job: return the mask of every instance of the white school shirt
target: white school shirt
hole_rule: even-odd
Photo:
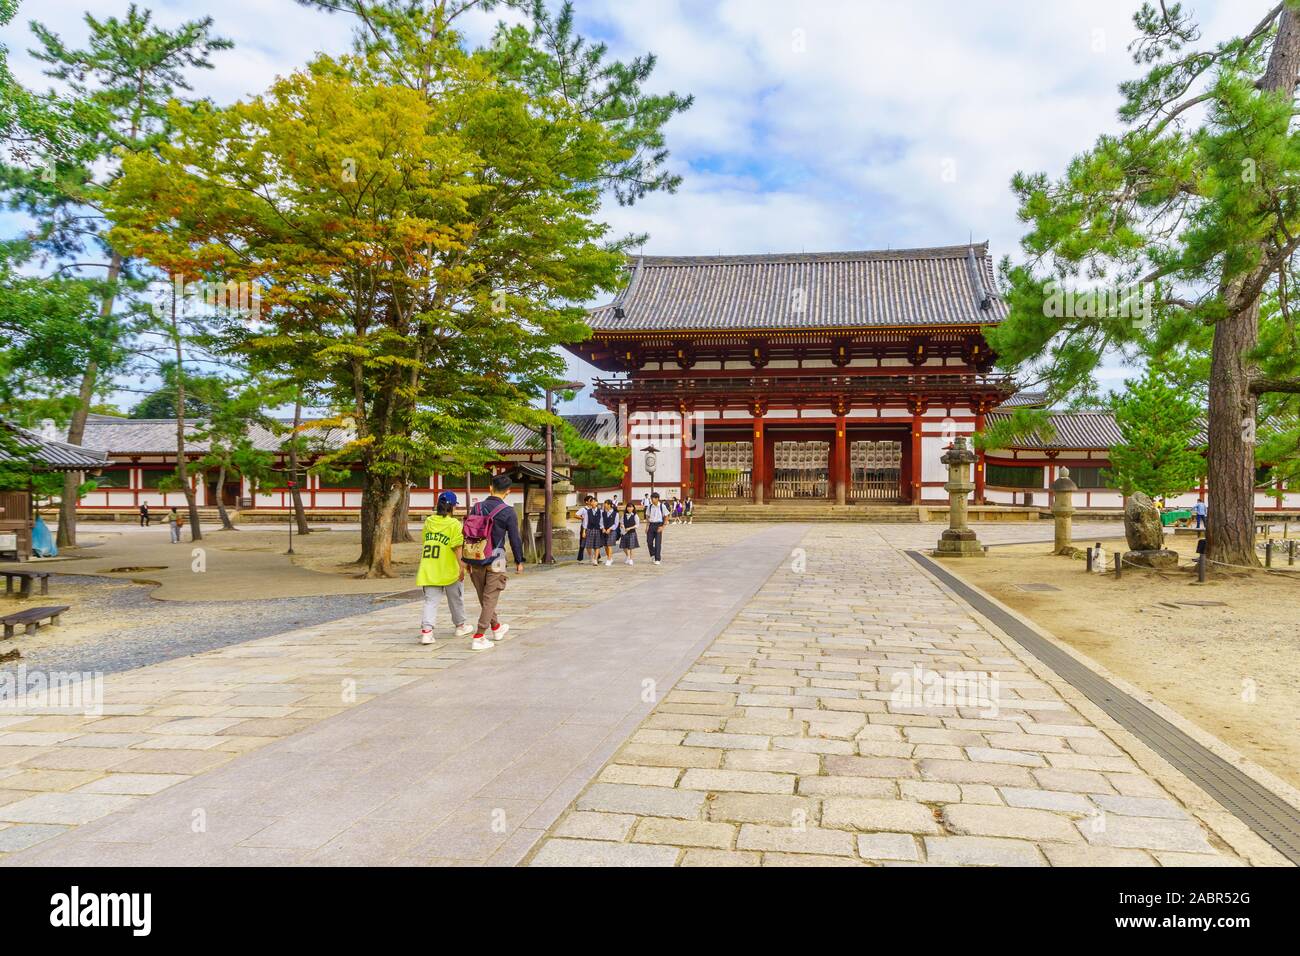
[[[667,511],[664,505],[660,504],[650,504],[646,510],[646,518],[648,523],[662,523],[665,519]]]

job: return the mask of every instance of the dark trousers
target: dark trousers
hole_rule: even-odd
[[[579,533],[579,546],[576,560],[581,561],[584,559],[586,536],[587,532],[585,527],[581,527]]]
[[[661,556],[662,536],[663,522],[655,522],[653,523],[648,523],[646,535],[649,555],[652,560],[660,560]]]
[[[1198,529],[1202,527],[1205,522],[1205,516],[1198,514],[1195,517],[1196,522],[1194,527]]]
[[[149,523],[150,519],[148,513],[140,513],[139,523],[141,527],[149,527]]]

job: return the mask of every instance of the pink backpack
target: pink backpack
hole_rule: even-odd
[[[493,549],[491,541],[495,515],[508,506],[504,502],[489,514],[483,514],[482,503],[475,505],[465,519],[462,530],[464,538],[462,558],[466,563],[477,564],[489,564],[493,559]]]

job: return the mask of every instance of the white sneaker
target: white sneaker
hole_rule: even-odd
[[[629,566],[633,566],[633,559],[629,557],[630,558],[627,558],[625,563]]]
[[[659,565],[660,564],[660,560],[659,559],[655,559],[654,562],[655,565]]]
[[[500,641],[506,634],[509,630],[510,626],[505,623],[501,623],[498,629],[487,632],[486,636],[492,641]]]
[[[611,558],[607,558],[604,563],[606,567],[612,566],[612,562],[613,563]]]
[[[475,626],[467,621],[456,627],[455,632],[455,636],[462,637],[472,634]]]
[[[470,650],[478,651],[490,649],[495,645],[485,637],[480,636],[472,639],[470,645]]]
[[[425,628],[421,630],[420,639],[420,643],[423,645],[429,645],[434,643],[433,633],[432,629]]]

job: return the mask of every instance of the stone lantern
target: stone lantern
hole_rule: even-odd
[[[1069,468],[1062,467],[1056,480],[1052,483],[1053,501],[1051,509],[1054,517],[1054,555],[1073,555],[1074,551],[1072,544],[1072,515],[1076,512],[1071,499],[1078,486],[1069,476]]]
[[[971,475],[971,469],[977,457],[969,445],[965,436],[957,436],[940,461],[948,466],[949,478],[944,487],[950,497],[949,528],[943,532],[933,555],[940,557],[984,557],[984,551],[975,534],[967,525],[967,497],[975,488]]]

